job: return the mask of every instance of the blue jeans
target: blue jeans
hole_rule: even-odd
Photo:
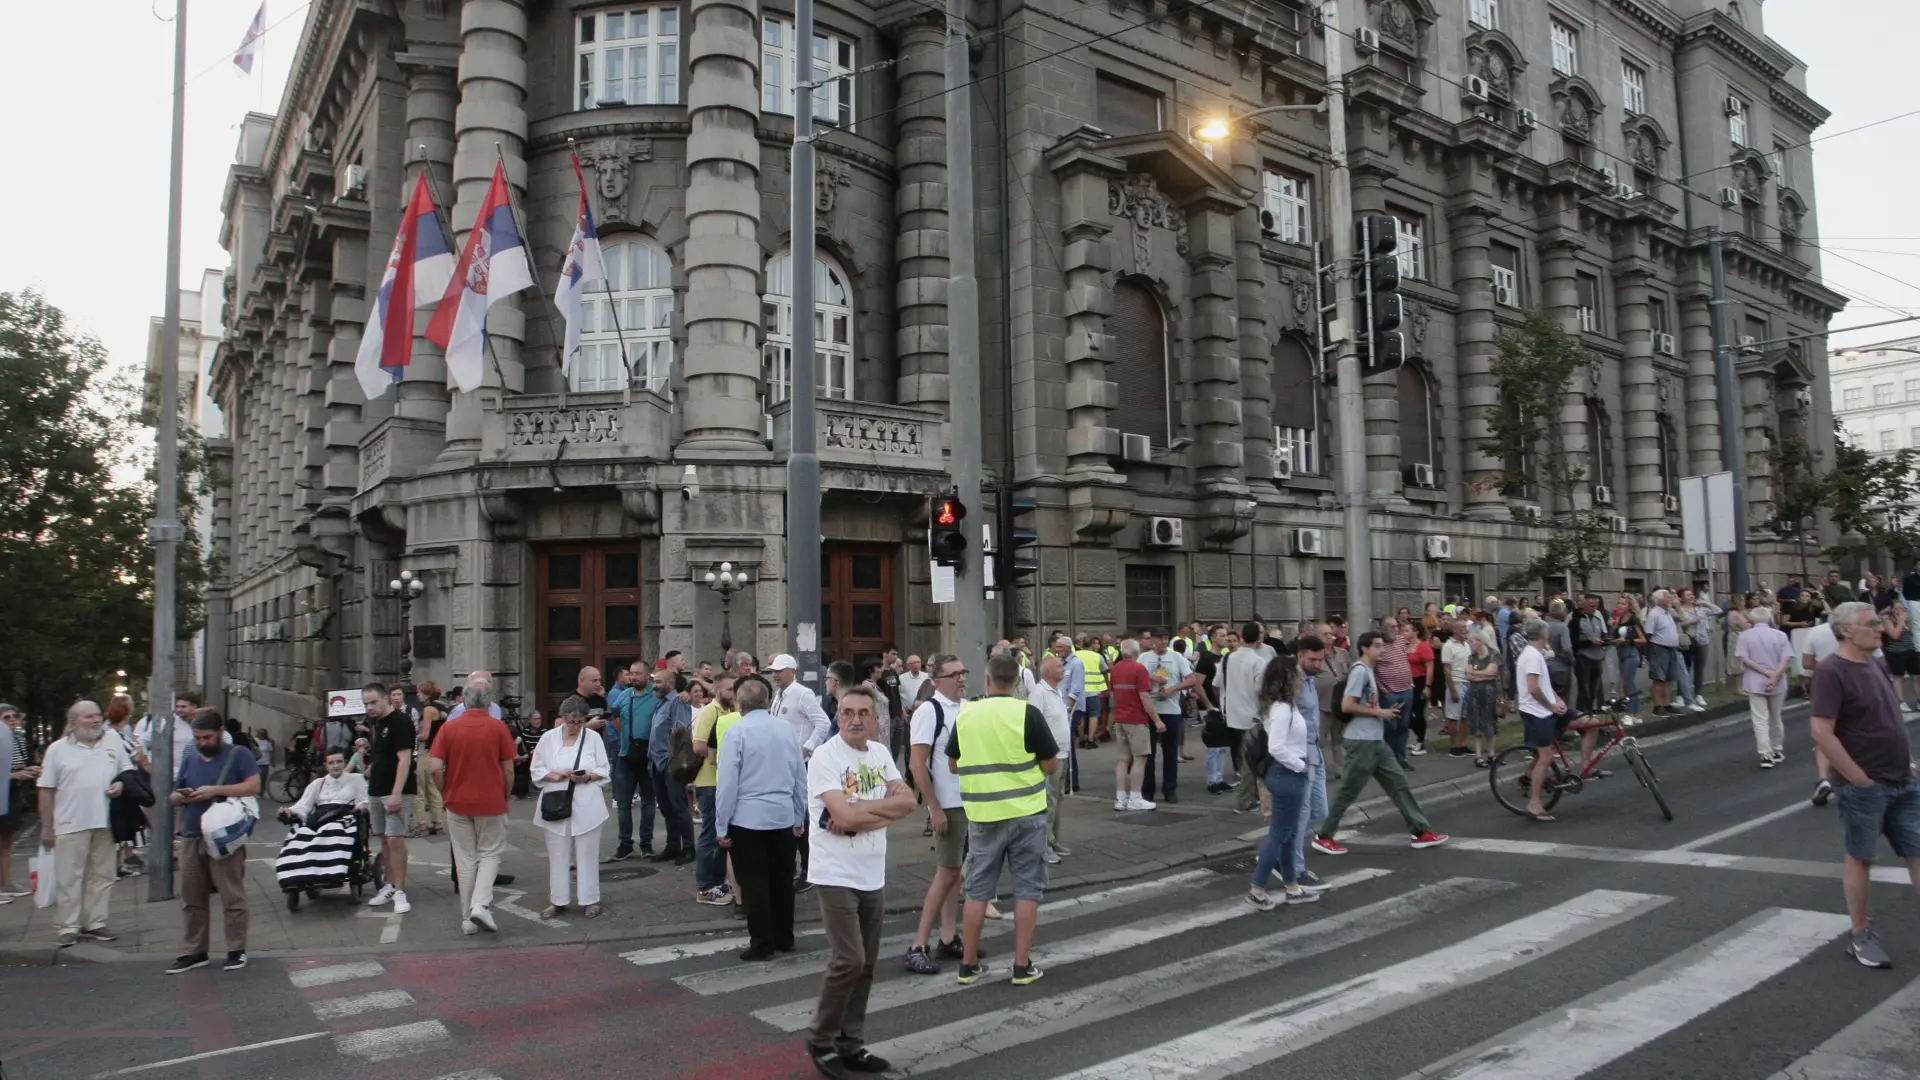
[[[685,795],[685,785],[673,780],[664,765],[652,766],[651,782],[657,796],[666,831],[666,837],[662,852],[696,852]]]
[[[1226,770],[1231,754],[1230,747],[1208,747],[1205,751],[1204,765],[1206,783],[1210,786],[1225,783]]]
[[[1690,704],[1695,694],[1692,677],[1688,662],[1690,654],[1686,652],[1676,652],[1673,665],[1678,696],[1678,704],[1683,705]]]
[[[715,804],[717,788],[712,786],[698,786],[694,789],[701,816],[701,822],[696,842],[695,880],[697,889],[705,890],[725,883],[725,855],[717,845]]]
[[[611,763],[611,784],[618,825],[618,852],[630,852],[634,846],[634,834],[632,804],[637,793],[641,803],[640,848],[651,852],[655,810],[655,797],[649,772],[632,768],[624,758],[614,757]]]
[[[1326,817],[1329,807],[1327,796],[1325,763],[1317,745],[1310,745],[1308,751],[1308,771],[1296,833],[1293,865],[1295,881],[1306,872],[1306,853],[1310,827]]]
[[[1308,778],[1307,774],[1292,772],[1274,761],[1269,767],[1264,779],[1271,798],[1271,816],[1269,830],[1260,850],[1251,883],[1254,888],[1267,889],[1274,870],[1279,869],[1286,884],[1291,886],[1297,882],[1295,863],[1299,819]]]
[[[1621,671],[1622,693],[1627,697],[1627,713],[1636,715],[1641,711],[1642,701],[1637,675],[1641,662],[1640,651],[1635,647],[1625,647],[1618,650],[1618,657]]]
[[[1884,835],[1895,856],[1907,860],[1920,859],[1920,780],[1910,779],[1900,784],[1877,782],[1868,787],[1857,787],[1836,778],[1835,789],[1842,824],[1846,855],[1861,861],[1872,862],[1877,856],[1880,836]]]
[[[1410,727],[1410,711],[1414,690],[1398,692],[1379,691],[1380,707],[1396,709],[1396,717],[1386,724],[1385,741],[1399,763],[1404,767],[1406,763],[1407,750]]]

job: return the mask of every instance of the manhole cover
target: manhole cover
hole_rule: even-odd
[[[601,882],[633,881],[653,876],[659,873],[659,869],[647,867],[634,867],[614,870],[602,870],[599,875]]]

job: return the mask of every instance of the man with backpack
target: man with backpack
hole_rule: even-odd
[[[1357,653],[1341,698],[1340,712],[1349,718],[1343,736],[1347,759],[1337,796],[1311,844],[1313,850],[1326,855],[1345,855],[1348,849],[1335,839],[1341,818],[1370,779],[1378,782],[1403,816],[1412,837],[1412,847],[1420,849],[1442,845],[1449,837],[1433,832],[1386,740],[1388,723],[1395,722],[1400,710],[1384,704],[1375,670],[1386,641],[1379,631],[1366,631],[1355,642]]]
[[[659,668],[652,673],[652,692],[657,701],[651,715],[651,732],[648,742],[650,777],[666,832],[666,839],[661,851],[650,857],[649,861],[682,865],[693,862],[697,855],[686,798],[686,783],[674,779],[670,769],[672,733],[679,728],[691,729],[692,709],[675,691],[675,672],[670,668]]]
[[[1260,722],[1258,694],[1267,663],[1277,655],[1272,646],[1264,641],[1266,628],[1258,621],[1249,621],[1242,627],[1242,646],[1222,658],[1219,678],[1222,688],[1222,705],[1225,721],[1237,744]],[[1235,811],[1244,814],[1258,804],[1263,785],[1242,774],[1237,791]],[[1223,774],[1219,791],[1226,791]]]
[[[958,906],[968,827],[957,775],[945,766],[946,750],[951,737],[953,722],[965,696],[967,672],[963,661],[950,654],[936,654],[929,662],[935,694],[916,709],[911,718],[909,768],[915,784],[930,810],[935,839],[936,867],[924,899],[916,936],[904,959],[905,970],[918,974],[939,974],[940,967],[929,945],[936,920],[941,930],[937,957],[958,960],[963,958]]]

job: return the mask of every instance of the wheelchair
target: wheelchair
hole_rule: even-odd
[[[298,912],[303,897],[317,901],[325,889],[345,887],[355,903],[361,902],[369,888],[376,892],[384,882],[384,857],[374,853],[369,815],[341,806],[319,806],[304,827],[315,829],[348,815],[354,820],[354,844],[344,871],[315,880],[308,880],[295,887],[283,887],[289,912]],[[282,811],[282,821],[290,820],[287,811]]]

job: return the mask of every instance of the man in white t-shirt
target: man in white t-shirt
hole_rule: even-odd
[[[931,674],[922,668],[922,658],[917,655],[909,655],[904,662],[905,668],[898,676],[900,699],[903,706],[910,711],[915,707],[921,687],[931,679]]]
[[[112,884],[116,881],[115,850],[109,819],[109,801],[120,794],[119,773],[133,766],[122,739],[105,737],[107,728],[97,703],[84,700],[75,703],[67,712],[68,733],[47,748],[37,782],[42,847],[52,847],[55,855],[56,894],[55,934],[62,949],[86,939],[110,943],[116,939],[106,925]]]
[[[1544,620],[1532,619],[1525,623],[1522,632],[1527,644],[1518,657],[1516,671],[1519,710],[1523,715],[1525,745],[1535,750],[1529,793],[1529,815],[1536,821],[1554,821],[1544,809],[1541,798],[1551,766],[1562,720],[1568,711],[1566,703],[1553,688],[1547,657],[1548,626]]]
[[[1242,645],[1220,659],[1218,681],[1221,688],[1222,708],[1227,726],[1234,733],[1235,747],[1229,748],[1229,753],[1238,762],[1237,748],[1260,718],[1258,694],[1267,664],[1277,656],[1276,650],[1264,640],[1266,628],[1258,622],[1247,622],[1242,629]],[[1235,812],[1246,813],[1260,802],[1264,787],[1250,772],[1241,772],[1236,795]],[[1224,780],[1224,762],[1219,770],[1222,791],[1227,790]]]
[[[1838,651],[1839,643],[1831,622],[1820,622],[1806,631],[1800,659],[1810,685],[1816,668]],[[1812,801],[1815,806],[1824,806],[1832,795],[1831,772],[1826,756],[1816,744],[1814,751],[1818,779]],[[1873,654],[1878,657],[1884,656],[1882,650],[1876,649]]]
[[[1072,724],[1069,704],[1064,694],[1065,665],[1059,656],[1050,652],[1042,656],[1039,666],[1040,681],[1025,695],[1026,701],[1041,711],[1060,750],[1061,767],[1046,777],[1048,788],[1048,849],[1043,858],[1049,864],[1057,864],[1062,856],[1072,852],[1059,844],[1059,819],[1069,770],[1066,763],[1072,743]]]
[[[937,974],[940,967],[928,948],[936,920],[940,927],[939,955],[958,960],[962,955],[958,907],[968,828],[957,775],[945,766],[946,752],[967,686],[965,663],[950,654],[933,654],[929,663],[935,689],[932,698],[918,707],[911,715],[909,771],[928,809],[935,840],[936,867],[924,899],[916,936],[904,959],[906,969],[917,974]]]
[[[1146,650],[1137,659],[1148,671],[1153,683],[1152,695],[1156,715],[1164,726],[1150,744],[1145,767],[1142,799],[1177,804],[1177,778],[1183,722],[1183,705],[1187,693],[1201,684],[1187,656],[1170,648],[1170,636],[1165,629],[1156,628],[1147,631]],[[1155,758],[1160,760],[1160,773],[1155,773]]]
[[[836,716],[841,730],[814,750],[807,768],[808,817],[814,833],[808,880],[816,886],[830,954],[807,1042],[810,1056],[823,1076],[844,1076],[848,1070],[879,1073],[891,1066],[864,1048],[866,1006],[879,953],[883,918],[888,825],[914,812],[915,800],[884,744],[872,740],[878,716],[873,689],[863,684],[841,688]]]

